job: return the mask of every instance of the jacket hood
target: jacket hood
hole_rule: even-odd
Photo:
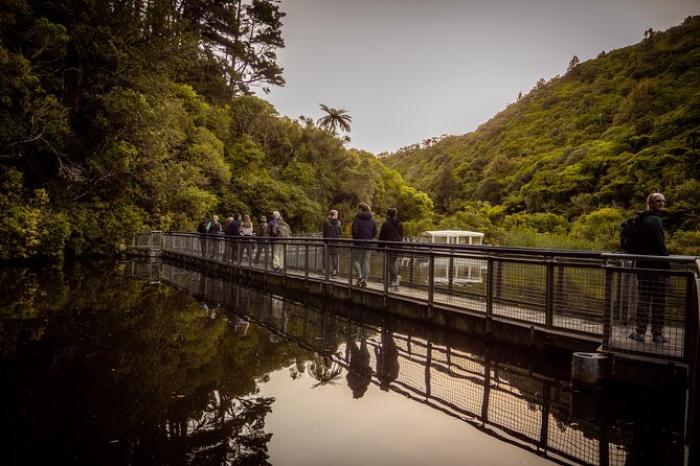
[[[359,212],[356,217],[362,219],[368,220],[373,218],[372,213],[370,212]]]

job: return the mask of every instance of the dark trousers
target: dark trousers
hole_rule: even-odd
[[[399,255],[396,253],[392,253],[390,252],[387,256],[388,264],[388,268],[389,278],[390,282],[395,282],[398,276],[399,267],[398,265],[399,259]]]
[[[207,238],[203,236],[202,235],[199,239],[200,243],[200,247],[201,251],[203,257],[206,257],[206,250],[207,242]]]
[[[658,336],[663,334],[665,314],[665,305],[667,281],[667,277],[662,275],[640,272],[637,277],[638,279],[638,300],[636,312],[636,332],[643,335],[646,331],[649,320],[649,315],[651,310],[651,328],[653,336]]]

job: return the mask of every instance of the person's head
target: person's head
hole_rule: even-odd
[[[361,212],[369,212],[370,210],[369,206],[366,203],[362,202],[358,204],[358,210]]]
[[[243,222],[247,224],[249,224],[251,223],[251,219],[249,214],[244,214],[243,218]]]
[[[261,215],[259,218],[259,222],[263,223],[267,222],[267,217],[265,215]]]
[[[665,206],[665,202],[666,202],[665,198],[662,194],[658,192],[654,192],[648,196],[646,202],[648,210],[654,211],[658,211],[662,210]]]
[[[239,213],[235,213],[234,215],[234,219],[237,220],[241,220],[241,214]]]
[[[218,215],[213,215],[213,218],[212,218],[214,222],[218,222],[219,220],[219,219]]]
[[[397,216],[397,209],[395,208],[388,208],[386,212],[386,217],[389,218],[396,218]]]
[[[282,217],[279,211],[276,210],[272,212],[272,217],[275,221],[276,220]]]
[[[334,209],[329,211],[329,218],[337,219],[338,217],[338,211]]]
[[[226,218],[225,222],[227,225],[234,221],[234,218],[230,216],[227,218]]]

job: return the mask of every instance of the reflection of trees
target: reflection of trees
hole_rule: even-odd
[[[316,354],[312,360],[307,362],[306,366],[309,375],[314,379],[318,381],[312,388],[328,384],[334,385],[336,380],[342,373],[342,367],[328,355],[324,356],[325,355]]]
[[[119,458],[119,463],[164,464],[266,464],[269,435],[264,432],[265,419],[274,399],[256,396],[256,379],[285,366],[302,352],[290,343],[271,343],[265,331],[253,326],[243,335],[227,323],[222,313],[204,315],[201,305],[168,287],[156,287],[113,275],[109,267],[97,267],[79,267],[66,273],[66,279],[45,287],[39,279],[32,296],[61,295],[60,306],[39,308],[48,318],[48,324],[36,319],[0,326],[0,341],[14,343],[0,353],[0,411],[6,413],[5,422],[14,425],[14,437],[0,439],[0,447],[29,464],[66,459],[75,464],[100,464]],[[44,335],[34,329],[45,326]],[[35,448],[36,442],[42,442],[42,449]]]

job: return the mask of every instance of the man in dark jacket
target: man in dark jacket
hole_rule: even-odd
[[[206,257],[206,252],[207,240],[206,236],[210,228],[211,224],[204,216],[199,224],[198,223],[197,231],[200,235],[200,246],[201,252],[203,257]]]
[[[386,220],[383,224],[379,236],[379,240],[384,241],[403,242],[403,228],[401,223],[397,217],[397,208],[389,208],[386,213]],[[398,274],[398,263],[399,257],[397,249],[401,248],[399,243],[398,245],[390,245],[391,249],[388,253],[388,268],[390,283],[393,288],[398,288],[401,278]]]
[[[327,219],[323,227],[323,238],[326,239],[326,248],[327,254],[326,267],[328,267],[331,278],[337,275],[339,267],[339,257],[338,242],[331,240],[341,238],[342,232],[337,210],[331,210]]]
[[[651,321],[652,339],[654,343],[667,343],[667,339],[663,334],[665,314],[665,296],[668,277],[652,270],[637,272],[638,286],[638,300],[636,312],[636,330],[628,336],[634,340],[643,342],[649,319],[649,312],[651,309]],[[640,212],[639,226],[640,248],[639,255],[665,256],[669,255],[666,248],[662,220],[660,216],[665,206],[665,199],[662,193],[651,193],[647,199],[647,210]],[[637,267],[641,269],[669,269],[669,262],[663,262],[651,261],[637,261]]]
[[[356,240],[361,240],[355,242],[356,249],[353,250],[353,265],[358,275],[357,286],[366,287],[370,271],[371,245],[365,241],[372,240],[376,237],[377,231],[376,223],[368,205],[361,202],[358,206],[358,213],[353,220],[352,225],[352,238]]]
[[[230,238],[226,239],[228,247],[228,251],[227,260],[233,262],[238,262],[239,248],[240,237],[241,217],[241,213],[235,213],[232,220],[226,224],[225,235]]]

